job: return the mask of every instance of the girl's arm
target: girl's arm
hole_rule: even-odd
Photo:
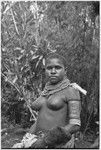
[[[31,103],[31,108],[34,110],[39,111],[41,107],[42,103],[41,98],[42,100],[41,95],[40,97],[35,100],[35,101]]]
[[[67,97],[68,101],[69,117],[68,115],[69,119],[69,124],[64,127],[68,133],[72,134],[78,131],[79,129],[80,131],[81,122],[80,117],[81,109],[81,105],[80,96],[78,90],[73,89],[75,88],[70,87],[68,93]],[[69,96],[69,100],[68,98]]]

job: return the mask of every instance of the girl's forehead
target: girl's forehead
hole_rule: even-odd
[[[49,65],[60,65],[64,66],[63,61],[61,59],[57,58],[50,58],[52,59],[48,58],[50,59],[46,60],[46,66]]]

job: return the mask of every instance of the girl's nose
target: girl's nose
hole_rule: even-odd
[[[56,73],[56,69],[54,68],[52,68],[51,73],[54,74]]]

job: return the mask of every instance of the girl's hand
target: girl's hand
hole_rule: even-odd
[[[44,137],[42,137],[38,139],[37,140],[34,144],[32,144],[30,148],[47,148],[47,144],[45,142]]]

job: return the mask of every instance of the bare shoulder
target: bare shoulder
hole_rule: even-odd
[[[80,100],[80,95],[78,90],[71,86],[68,86],[65,90],[65,95],[67,99],[76,99]]]

